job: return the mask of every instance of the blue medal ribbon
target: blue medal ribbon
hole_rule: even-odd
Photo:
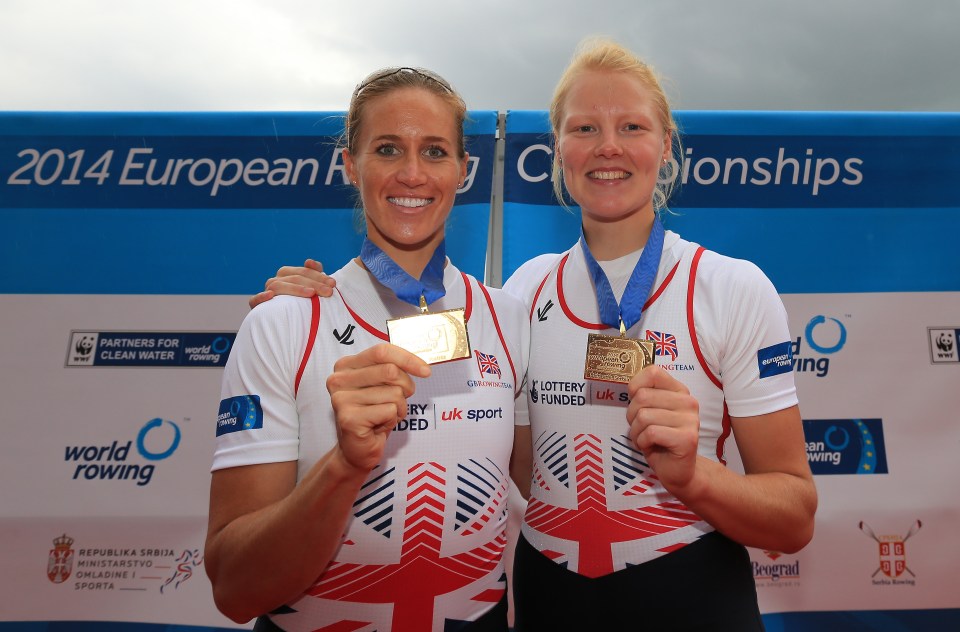
[[[445,288],[443,284],[443,272],[446,258],[445,251],[445,239],[439,243],[419,280],[414,278],[389,257],[384,251],[366,237],[361,248],[360,258],[366,267],[382,285],[394,291],[397,297],[405,302],[418,306],[422,296],[428,305],[445,295]]]
[[[659,217],[655,216],[650,236],[632,273],[619,304],[616,299],[606,275],[590,251],[581,229],[580,244],[596,291],[601,322],[622,332],[639,322],[643,307],[649,295],[656,277],[662,252],[665,232]]]

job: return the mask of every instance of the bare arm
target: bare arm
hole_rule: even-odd
[[[745,545],[790,553],[800,549],[812,539],[817,495],[806,457],[800,414],[796,406],[773,413],[731,421],[747,474],[742,475],[698,454],[699,406],[684,385],[658,367],[647,367],[630,382],[631,402],[627,411],[631,438],[646,457],[664,486],[689,508],[727,536]]]
[[[746,474],[742,476],[714,462],[708,462],[718,469],[716,476],[701,480],[707,484],[690,490],[690,501],[698,506],[696,511],[719,530],[733,539],[749,546],[788,553],[799,551],[812,539],[814,528],[814,517],[818,502],[816,489],[807,459],[799,407],[793,406],[783,410],[759,416],[731,419]]]
[[[339,443],[315,464],[298,484],[296,462],[273,463],[217,470],[212,478],[209,522],[205,553],[205,566],[212,583],[217,607],[235,622],[243,622],[270,611],[303,593],[324,570],[339,547],[353,504],[367,475],[380,462],[389,433],[406,412],[406,400],[415,390],[410,375],[429,376],[429,367],[413,354],[392,345],[383,344],[339,360],[327,381],[337,425]]]
[[[218,609],[233,620],[242,623],[282,605],[303,592],[328,564],[340,542],[349,513],[366,473],[345,463],[340,456],[331,451],[315,466],[300,484],[296,484],[297,462],[275,463],[232,468],[214,472],[211,483],[210,513],[204,565],[214,588],[214,599]]]

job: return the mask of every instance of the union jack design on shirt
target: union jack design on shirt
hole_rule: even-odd
[[[409,469],[406,489],[397,490],[396,470],[391,469],[369,479],[355,506],[354,516],[381,536],[399,546],[398,558],[380,563],[365,563],[333,561],[300,601],[273,614],[286,629],[332,632],[390,629],[394,632],[417,632],[437,629],[438,613],[458,600],[494,605],[504,597],[507,582],[500,563],[507,539],[505,530],[492,523],[505,524],[507,486],[498,480],[499,470],[489,461],[470,460],[459,465],[455,474],[458,498],[464,495],[464,488],[485,490],[470,507],[458,503],[454,527],[466,538],[486,528],[490,530],[490,538],[481,538],[460,552],[450,552],[443,545],[443,532],[448,528],[446,515],[448,470],[438,463],[417,463]],[[389,623],[364,618],[364,612],[387,614]],[[440,615],[440,625],[461,625],[466,622]],[[400,521],[384,522],[383,517],[401,508]],[[342,602],[342,606],[311,602],[311,597]],[[347,537],[341,545],[347,549],[357,544]]]
[[[499,380],[501,377],[501,370],[497,358],[492,354],[486,354],[479,351],[475,351],[479,369],[481,375],[486,374],[495,375]]]
[[[536,531],[558,539],[576,542],[577,573],[592,578],[600,577],[618,570],[614,550],[617,545],[647,539],[652,542],[664,542],[658,537],[673,533],[678,534],[676,541],[657,546],[657,552],[661,554],[681,548],[696,538],[683,533],[684,528],[698,522],[699,517],[676,499],[661,502],[657,497],[658,480],[640,452],[629,446],[629,438],[620,436],[609,438],[613,460],[610,475],[606,473],[601,437],[589,434],[579,434],[571,437],[563,436],[555,437],[563,443],[560,449],[573,453],[574,467],[571,478],[577,493],[575,507],[564,507],[540,500],[535,496],[530,498],[525,517],[526,525]],[[618,496],[650,496],[648,504],[634,508],[616,509]],[[566,566],[565,552],[546,548],[540,552]],[[546,449],[551,440],[543,436],[534,445],[539,453]],[[608,490],[607,479],[615,484]]]
[[[667,333],[663,333],[655,331],[647,330],[646,335],[647,340],[654,342],[655,350],[655,355],[660,357],[669,355],[672,361],[676,361],[678,353],[677,341],[675,335]]]

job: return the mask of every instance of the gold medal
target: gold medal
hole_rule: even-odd
[[[653,341],[598,334],[589,334],[584,371],[584,379],[620,383],[627,383],[637,373],[648,365],[654,364],[654,345]]]
[[[465,319],[465,311],[462,307],[433,313],[427,311],[425,299],[421,298],[421,314],[388,320],[386,324],[390,342],[415,354],[429,364],[435,364],[472,357]]]

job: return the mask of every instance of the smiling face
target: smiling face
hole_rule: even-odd
[[[409,87],[394,90],[370,100],[364,107],[362,130],[348,152],[344,151],[344,165],[348,176],[359,188],[365,216],[368,238],[404,268],[404,259],[419,260],[418,253],[428,259],[444,236],[444,224],[454,203],[458,186],[466,175],[467,157],[458,157],[458,126],[454,111],[443,99],[425,89]]]
[[[664,127],[652,94],[639,79],[626,73],[613,71],[589,70],[580,74],[573,80],[560,108],[557,143],[566,189],[581,208],[585,226],[590,222],[614,222],[637,216],[653,220],[653,194],[661,164],[670,157],[671,146],[670,135]]]

